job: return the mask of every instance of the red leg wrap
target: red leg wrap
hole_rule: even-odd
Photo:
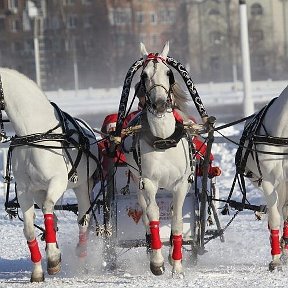
[[[271,229],[270,232],[270,236],[271,250],[271,254],[272,256],[276,255],[281,254],[280,244],[279,235],[279,230],[275,230]]]
[[[182,258],[182,235],[173,235],[172,238],[173,247],[172,258],[174,260],[181,260]]]
[[[151,236],[151,248],[154,249],[159,249],[163,246],[162,245],[160,238],[159,227],[160,222],[158,221],[151,221],[149,225],[150,226]]]
[[[31,257],[31,259],[33,263],[37,263],[37,262],[41,261],[42,255],[41,257],[41,253],[39,249],[38,243],[36,239],[35,237],[35,239],[31,241],[27,241],[28,246],[30,251]]]
[[[288,249],[288,244],[286,244],[287,241],[288,243],[287,239],[288,241],[288,221],[286,221],[284,222],[283,233],[283,238],[285,242],[285,250],[286,249]]]
[[[81,233],[83,232],[79,232],[79,244],[82,245],[87,245],[88,236],[87,232]]]
[[[46,214],[44,215],[45,233],[45,239],[46,243],[56,243],[56,232],[54,228],[54,218],[53,214]]]

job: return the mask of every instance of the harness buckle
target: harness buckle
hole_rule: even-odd
[[[73,173],[69,179],[69,181],[75,184],[78,182],[78,176],[76,171],[74,172]]]

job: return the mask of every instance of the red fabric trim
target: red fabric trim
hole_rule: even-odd
[[[173,250],[172,255],[172,259],[175,260],[181,260],[182,258],[182,235],[173,235],[172,238]]]
[[[44,215],[45,233],[45,239],[46,243],[56,243],[56,232],[54,228],[54,218],[53,214],[46,214]]]
[[[31,241],[27,241],[28,247],[30,251],[31,256],[31,260],[33,263],[37,263],[37,262],[41,261],[42,258],[38,243],[36,239],[35,237],[35,239]]]
[[[206,153],[207,145],[201,141],[201,140],[196,137],[193,138],[193,143],[195,146],[195,148],[198,153],[196,154],[196,158],[199,159],[201,158],[201,154],[203,157]],[[212,153],[210,155],[210,161],[213,161],[214,159],[214,157]],[[200,156],[199,154],[200,152]]]
[[[173,110],[173,114],[175,118],[176,121],[180,123],[183,123],[183,119],[181,115],[175,110]]]
[[[271,253],[272,256],[281,254],[280,244],[279,235],[279,230],[275,230],[271,229],[270,234]]]
[[[162,243],[160,239],[160,233],[159,226],[160,222],[158,221],[151,221],[149,225],[150,226],[151,238],[151,247],[153,250],[156,249],[160,249],[162,247]]]

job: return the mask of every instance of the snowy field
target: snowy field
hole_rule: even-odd
[[[27,245],[22,231],[23,227],[22,223],[19,219],[9,220],[4,210],[4,200],[3,193],[0,189],[0,233],[1,237],[0,244],[0,287],[48,287],[102,287],[106,288],[111,287],[197,287],[202,288],[209,287],[213,288],[220,287],[287,287],[288,269],[284,267],[283,272],[268,272],[268,265],[270,261],[270,252],[269,235],[267,227],[267,216],[265,215],[261,221],[256,221],[253,213],[245,211],[240,213],[226,230],[224,234],[226,242],[222,243],[219,239],[214,239],[206,245],[207,253],[200,257],[197,266],[192,265],[189,251],[184,251],[183,264],[185,268],[185,279],[172,279],[169,265],[167,260],[165,275],[156,277],[149,271],[149,261],[144,248],[134,248],[127,251],[117,250],[119,256],[117,269],[113,272],[108,272],[103,269],[103,260],[101,255],[102,247],[102,240],[91,234],[89,242],[89,254],[86,265],[87,270],[80,269],[74,250],[78,236],[78,231],[75,214],[71,212],[57,211],[59,222],[58,242],[62,251],[62,271],[57,275],[52,277],[47,275],[44,283],[30,284],[31,261]],[[234,156],[237,148],[232,144],[221,143],[213,145],[212,151],[215,157],[215,164],[220,166],[223,174],[217,178],[217,184],[220,194],[220,198],[227,198],[235,171],[234,166]],[[248,185],[248,198],[251,204],[264,204],[261,193]],[[222,226],[226,226],[236,211],[230,210],[230,215],[219,215]],[[242,128],[241,124],[221,132],[227,135],[237,134]],[[42,255],[45,255],[45,246],[38,236]],[[37,212],[37,221],[42,227],[42,215]],[[237,186],[234,199],[241,199],[240,193]],[[64,198],[63,203],[72,196],[69,191]],[[164,247],[164,254],[168,256],[168,249]],[[53,99],[57,104],[57,98]],[[74,101],[74,106],[78,103]]]

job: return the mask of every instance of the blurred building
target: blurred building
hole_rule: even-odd
[[[121,85],[129,68],[134,61],[140,58],[139,43],[144,42],[148,51],[159,52],[168,39],[170,43],[170,55],[188,67],[195,82],[220,81],[230,81],[241,78],[241,64],[239,10],[239,0],[0,0],[0,65],[17,69],[32,78],[36,79],[34,40],[37,39],[39,46],[39,75],[42,88],[48,90],[61,88],[66,89],[96,87],[113,87]],[[287,79],[288,69],[288,0],[247,0],[251,59],[252,80],[279,79]]]
[[[186,7],[188,15],[188,21],[189,61],[191,68],[197,80],[203,82],[212,81],[217,82],[234,80],[242,77],[241,66],[240,34],[239,11],[239,0],[186,0]],[[288,69],[287,55],[288,33],[288,0],[246,0],[247,8],[251,69],[252,80],[265,80],[269,78],[277,80],[287,79]]]

